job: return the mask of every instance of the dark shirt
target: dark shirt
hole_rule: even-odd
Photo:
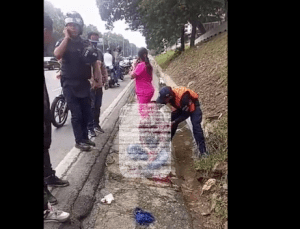
[[[74,96],[82,98],[89,96],[90,86],[88,79],[92,78],[91,77],[91,65],[84,63],[81,57],[82,52],[84,47],[88,46],[89,42],[86,40],[84,40],[80,37],[75,39],[71,39],[68,43],[66,50],[62,58],[61,69],[61,84],[63,88],[70,88]],[[63,38],[56,43],[55,47],[59,46],[63,39]]]
[[[104,58],[102,53],[100,49],[97,48],[98,54],[98,60],[100,60],[103,64],[104,62]]]

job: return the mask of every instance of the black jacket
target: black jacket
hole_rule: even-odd
[[[61,71],[61,84],[63,88],[69,88],[72,92],[74,96],[81,98],[88,97],[90,89],[90,84],[88,80],[91,78],[91,65],[83,62],[82,57],[82,52],[84,48],[89,45],[89,40],[83,40],[80,36],[76,39],[71,39],[68,44],[65,52],[62,58]],[[56,43],[55,47],[59,46],[63,39],[63,38]]]

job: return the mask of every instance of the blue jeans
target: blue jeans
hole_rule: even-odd
[[[88,131],[87,126],[90,121],[92,117],[91,108],[91,100],[89,96],[87,97],[81,98],[74,96],[71,89],[68,86],[63,88],[63,92],[68,104],[68,106],[71,112],[71,121],[75,138],[75,142],[78,144],[82,142],[82,140],[88,140]]]
[[[200,106],[196,106],[195,109],[195,111],[186,116],[183,117],[185,121],[185,119],[189,118],[190,116],[193,127],[193,132],[194,138],[196,142],[200,152],[202,154],[206,152],[206,148],[204,136],[203,131],[201,126],[202,116],[202,112],[200,108]],[[171,121],[173,121],[182,115],[181,112],[181,110],[177,110],[171,113]],[[179,124],[180,123],[176,123],[172,125],[171,132],[171,139],[172,139],[176,131]]]
[[[116,68],[115,66],[116,70],[115,73],[116,71],[116,76],[118,79],[121,78],[121,73],[122,75],[121,70],[119,64],[116,64]]]
[[[115,83],[118,83],[118,80],[116,68],[115,66],[111,71],[113,72],[113,75]]]

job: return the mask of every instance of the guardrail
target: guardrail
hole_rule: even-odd
[[[204,27],[206,27],[205,26],[210,28],[206,33],[200,36],[196,39],[195,40],[195,45],[202,41],[208,40],[209,39],[214,36],[218,35],[220,33],[228,30],[227,27],[227,21],[223,21],[223,22],[215,22],[203,23]],[[177,48],[175,47],[180,47],[180,44],[174,45],[170,47],[172,48],[168,48],[165,50],[174,50]],[[211,29],[212,28],[214,29]]]

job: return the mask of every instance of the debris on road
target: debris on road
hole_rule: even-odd
[[[113,195],[111,193],[105,196],[105,197],[101,199],[101,202],[104,204],[111,204],[111,203],[114,199]]]

